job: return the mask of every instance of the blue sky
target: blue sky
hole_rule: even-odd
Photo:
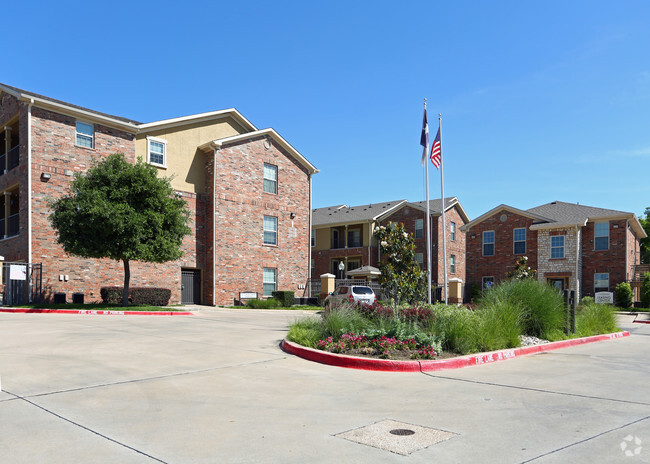
[[[425,199],[420,140],[423,97],[428,99],[431,139],[437,128],[437,114],[442,112],[445,194],[458,196],[471,219],[502,203],[525,209],[556,200],[634,212],[640,216],[650,204],[650,42],[650,1],[501,1],[493,2],[463,1],[193,2],[81,2],[24,1],[5,4],[3,63],[0,82],[83,106],[145,122],[234,107],[259,128],[272,127],[322,171],[314,177],[313,207],[364,204],[405,198],[414,201]],[[431,168],[431,198],[440,197],[440,180],[436,170]]]

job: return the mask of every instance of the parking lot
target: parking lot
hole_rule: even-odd
[[[290,322],[304,313],[288,311],[202,309],[193,316],[109,316],[53,314],[0,314],[0,462],[7,463],[312,463],[408,462],[413,463],[481,463],[650,462],[650,324],[632,324],[632,317],[622,316],[619,327],[632,333],[630,337],[583,345],[476,367],[428,373],[392,373],[351,370],[313,363],[284,353],[278,347]],[[388,429],[413,431],[410,437],[395,435],[380,429],[385,425]],[[408,439],[414,447],[403,451]],[[368,436],[370,444],[357,443]]]

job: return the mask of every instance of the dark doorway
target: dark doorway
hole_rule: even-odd
[[[201,304],[201,271],[196,269],[181,269],[182,276],[181,287],[181,304]]]

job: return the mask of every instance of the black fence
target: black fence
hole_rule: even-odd
[[[2,265],[2,283],[1,304],[5,306],[16,306],[25,304],[42,302],[43,297],[42,292],[42,264],[13,262],[4,262]]]

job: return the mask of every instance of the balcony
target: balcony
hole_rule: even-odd
[[[4,218],[0,218],[0,239],[6,239],[15,236],[19,235],[19,214],[10,215],[7,222]]]
[[[7,152],[0,155],[0,176],[11,170],[19,165],[19,146],[16,146]]]

